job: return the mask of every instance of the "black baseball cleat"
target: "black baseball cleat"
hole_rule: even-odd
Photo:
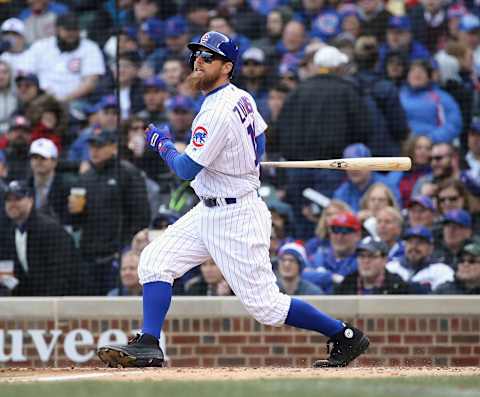
[[[313,367],[319,368],[338,367],[345,367],[352,361],[367,350],[370,343],[368,337],[363,334],[363,332],[356,328],[350,326],[346,324],[344,329],[330,338],[327,342],[327,351],[330,355],[327,359],[314,361]]]
[[[147,334],[138,334],[134,337],[130,338],[127,345],[109,345],[101,347],[97,350],[97,354],[101,361],[105,363],[107,367],[163,367],[164,359],[164,355],[159,345],[158,339],[151,335]]]

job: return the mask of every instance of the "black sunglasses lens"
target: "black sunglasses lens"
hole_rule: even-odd
[[[202,58],[204,62],[209,64],[213,62],[215,58],[215,55],[211,53],[204,51],[196,51],[195,54],[195,58],[200,57]]]

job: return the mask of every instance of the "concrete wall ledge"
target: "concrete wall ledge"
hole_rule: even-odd
[[[329,296],[301,297],[321,309],[334,316],[359,316],[436,315],[480,315],[480,296],[434,296],[412,295],[410,296]],[[91,318],[97,316],[102,319],[109,318],[117,318],[140,317],[142,308],[141,298],[135,297],[116,298],[110,297],[52,297],[48,298],[0,298],[0,320],[29,319],[74,319]],[[236,297],[174,297],[174,298],[167,318],[201,318],[224,317],[243,317],[248,314]]]

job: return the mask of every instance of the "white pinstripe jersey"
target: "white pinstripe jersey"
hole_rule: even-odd
[[[196,162],[204,167],[197,175],[192,183],[193,188],[199,197],[237,198],[255,190],[260,186],[258,160],[256,154],[255,138],[266,130],[267,125],[258,111],[254,100],[250,94],[230,83],[209,93],[205,99],[199,112],[192,124],[192,134],[190,142],[186,149],[185,153]]]

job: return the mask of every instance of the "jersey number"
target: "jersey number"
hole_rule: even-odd
[[[255,127],[253,122],[247,126],[247,131],[250,136],[253,145],[255,156],[255,166],[257,166],[259,164],[259,160],[257,151],[257,147],[255,139]]]

